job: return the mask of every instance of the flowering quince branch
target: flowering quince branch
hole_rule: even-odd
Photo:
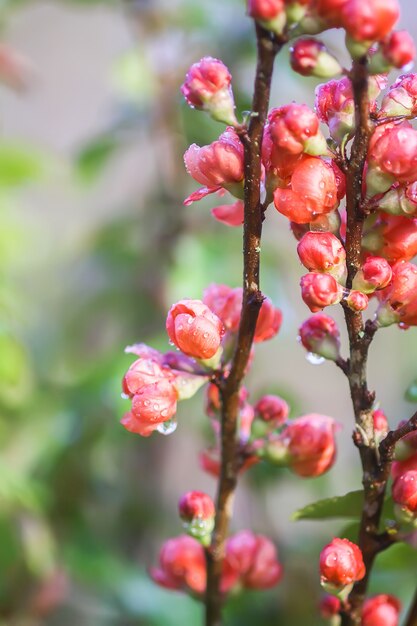
[[[240,386],[246,370],[254,337],[256,324],[263,300],[259,284],[260,254],[263,214],[260,195],[261,191],[261,149],[263,132],[268,108],[274,61],[276,55],[284,42],[257,24],[256,31],[258,63],[257,63],[252,110],[248,128],[242,127],[238,132],[244,146],[244,172],[245,176],[244,193],[243,264],[243,301],[236,347],[228,377],[220,382],[219,388],[222,401],[221,418],[221,464],[218,488],[216,521],[211,543],[207,555],[206,626],[218,626],[221,622],[221,611],[222,601],[220,585],[228,528],[232,512],[234,491],[236,487],[238,468],[237,441],[236,437]]]
[[[281,312],[261,293],[259,280],[262,225],[270,203],[289,220],[300,261],[307,271],[300,281],[302,298],[313,314],[299,328],[300,341],[312,361],[332,360],[348,379],[355,420],[353,440],[359,451],[363,472],[363,502],[357,543],[337,537],[323,548],[320,558],[321,584],[330,595],[321,602],[321,614],[336,626],[398,626],[400,603],[395,597],[383,593],[365,598],[376,555],[417,528],[417,414],[390,433],[386,415],[375,405],[375,393],[367,387],[367,356],[377,330],[389,325],[417,326],[417,267],[409,261],[417,254],[417,132],[407,120],[417,117],[417,73],[400,76],[377,105],[377,96],[387,87],[387,72],[410,64],[416,52],[407,31],[392,31],[399,15],[397,0],[248,0],[248,14],[256,22],[257,64],[251,115],[241,124],[236,117],[230,73],[222,61],[207,56],[190,67],[181,90],[188,104],[228,126],[216,141],[206,146],[190,145],[184,156],[186,170],[202,186],[184,200],[187,206],[211,194],[231,194],[235,201],[212,208],[212,217],[229,226],[243,226],[243,288],[210,284],[201,300],[183,299],[171,306],[166,323],[168,338],[177,351],[163,354],[141,343],[126,349],[137,357],[123,377],[123,394],[132,404],[121,423],[129,431],[147,437],[156,430],[167,435],[175,430],[177,405],[206,384],[206,411],[217,443],[200,454],[201,467],[218,479],[216,504],[203,491],[189,491],[180,499],[179,514],[187,534],[166,540],[159,554],[159,566],[150,570],[154,582],[169,589],[184,591],[205,603],[205,626],[222,626],[222,609],[228,593],[244,589],[264,589],[275,585],[283,575],[275,547],[268,538],[245,529],[228,537],[238,475],[259,461],[287,467],[301,478],[316,477],[331,469],[336,457],[336,421],[313,412],[288,421],[289,406],[281,397],[266,394],[252,406],[242,382],[253,360],[253,345],[276,336],[281,324]],[[298,37],[290,49],[291,67],[301,75],[329,78],[341,73],[342,78],[317,86],[315,111],[297,102],[268,110],[274,60],[284,43]],[[347,71],[314,35],[329,28],[344,28],[353,67]],[[349,341],[349,359],[341,356],[338,324],[322,310],[337,303],[343,306]],[[396,528],[380,529],[388,479],[392,478]],[[362,318],[372,297],[378,302],[374,319]],[[417,601],[411,607],[406,626],[416,626]],[[319,124],[329,127],[327,140]],[[346,212],[338,207],[346,196]]]

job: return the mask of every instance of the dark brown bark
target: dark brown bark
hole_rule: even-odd
[[[237,482],[238,462],[238,451],[236,434],[239,397],[239,391],[248,363],[258,316],[263,300],[259,282],[260,264],[260,252],[263,212],[260,195],[262,137],[268,110],[274,59],[282,44],[277,38],[257,25],[256,29],[257,45],[257,64],[251,117],[248,126],[239,131],[244,148],[245,190],[245,211],[243,241],[243,303],[236,349],[233,357],[229,376],[219,383],[222,402],[221,431],[221,470],[218,487],[215,527],[210,547],[206,550],[207,564],[206,626],[220,626],[222,622],[222,606],[223,600],[220,588],[220,582],[229,523],[232,514],[234,494]]]

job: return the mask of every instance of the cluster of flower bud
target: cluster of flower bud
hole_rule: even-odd
[[[247,529],[228,537],[220,585],[221,593],[226,594],[234,590],[249,589],[267,589],[277,584],[282,577],[282,566],[279,561],[276,548],[270,539],[262,535],[256,535]],[[168,540],[162,546],[159,556],[159,566],[150,569],[150,573],[153,580],[159,585],[168,589],[183,591],[203,600],[206,584],[206,563],[203,545],[196,539],[185,534]]]
[[[163,354],[141,343],[125,350],[139,357],[129,368],[123,379],[122,388],[124,397],[131,399],[131,409],[122,419],[123,426],[130,431],[147,437],[155,430],[165,433],[170,433],[178,401],[190,398],[201,386],[208,382],[211,372],[220,366],[227,376],[229,362],[234,349],[242,305],[242,289],[214,283],[205,290],[203,300],[184,299],[174,304],[167,313],[166,328],[170,342],[181,352]],[[255,331],[254,341],[258,343],[272,338],[278,333],[282,320],[281,311],[273,305],[269,298],[265,298],[262,304]],[[243,404],[241,413],[242,437],[248,439],[254,412],[252,406]]]

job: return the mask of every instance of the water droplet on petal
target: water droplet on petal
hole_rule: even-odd
[[[177,420],[175,419],[171,419],[159,424],[156,429],[159,433],[164,435],[167,436],[173,433],[174,433],[177,428]]]
[[[325,362],[325,358],[321,356],[311,352],[308,352],[306,356],[307,361],[311,364],[316,365],[320,365]]]

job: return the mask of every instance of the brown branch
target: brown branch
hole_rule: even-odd
[[[365,577],[355,585],[350,595],[349,600],[341,614],[343,626],[359,626],[361,619],[361,612],[370,574],[374,560],[381,547],[378,532],[385,492],[386,480],[382,474],[375,444],[372,411],[375,394],[369,391],[367,381],[367,362],[369,347],[377,328],[371,321],[364,325],[362,314],[351,310],[344,306],[350,348],[349,368],[347,373],[357,429],[356,437],[363,470],[364,502],[361,519],[358,542],[363,554],[366,571]],[[363,173],[370,137],[372,130],[369,107],[367,59],[364,57],[354,62],[350,75],[355,101],[356,130],[347,171],[347,223],[346,246],[348,276],[347,287],[351,288],[353,279],[361,264],[361,248],[363,225],[365,217],[362,201],[362,187]],[[362,438],[359,433],[364,433],[366,438]]]
[[[408,613],[407,616],[405,623],[404,621],[404,626],[417,626],[417,589],[416,591],[413,600]]]
[[[396,443],[408,434],[417,430],[417,411],[407,422],[394,431],[390,431],[387,435],[381,442],[379,448],[381,460],[381,463],[385,465],[392,462]]]
[[[229,376],[225,378],[220,388],[222,403],[221,430],[221,469],[218,487],[215,527],[210,547],[206,551],[207,565],[206,626],[220,626],[222,622],[221,612],[223,600],[220,589],[220,584],[227,534],[232,512],[238,469],[238,454],[236,433],[239,401],[239,391],[248,363],[258,316],[263,300],[259,284],[260,260],[260,249],[263,215],[260,197],[261,165],[261,152],[263,132],[268,111],[274,59],[284,42],[279,40],[271,33],[256,25],[257,49],[257,65],[251,116],[248,128],[240,130],[240,135],[244,148],[245,192],[245,210],[243,242],[243,302],[236,349],[233,358]]]

